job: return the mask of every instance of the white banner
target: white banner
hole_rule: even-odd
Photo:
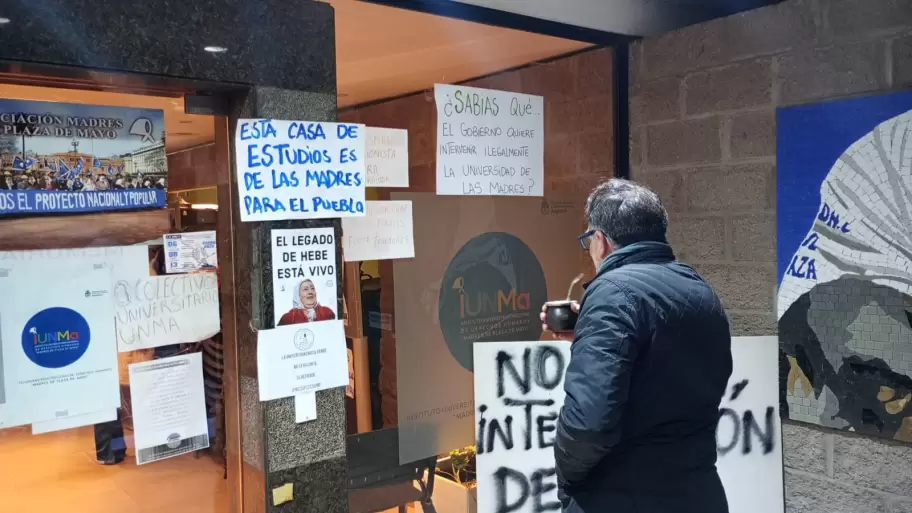
[[[409,187],[408,140],[408,130],[386,128],[366,127],[366,187]]]
[[[241,220],[247,222],[294,219],[334,218],[364,215],[365,190],[365,125],[323,122],[287,121],[260,119],[240,119],[237,126],[235,144],[237,175]]]
[[[271,330],[258,330],[257,335],[257,361],[259,381],[259,395],[262,402],[332,388],[346,386],[348,382],[348,369],[343,321],[336,320],[297,325],[281,326]]]
[[[523,94],[453,85],[435,84],[435,95],[437,110],[437,168],[436,179],[438,195],[543,196],[544,160],[544,106],[542,97]]]
[[[478,512],[507,511],[519,513],[559,510],[553,443],[557,419],[564,400],[563,385],[565,369],[570,359],[570,343],[561,341],[537,342],[482,342],[474,344],[475,418],[477,442]]]
[[[763,337],[733,337],[732,342],[733,372],[720,408],[720,418],[716,433],[718,456],[717,467],[725,489],[730,511],[734,513],[784,513],[784,486],[781,421],[779,411],[779,389],[778,336]]]
[[[474,344],[475,372],[475,431],[477,440],[478,511],[534,512],[536,504],[559,507],[556,496],[556,482],[552,444],[559,411],[564,401],[563,379],[566,366],[570,359],[570,344],[562,342],[486,342]],[[732,339],[733,373],[720,408],[720,421],[716,432],[718,461],[717,465],[732,513],[784,513],[783,467],[778,392],[778,342],[776,337],[736,337]],[[504,419],[512,415],[512,424]],[[530,373],[528,369],[541,369]]]
[[[343,237],[343,254],[345,262],[411,258],[415,257],[414,248],[412,210],[411,201],[368,201],[366,217],[342,219]]]
[[[114,284],[114,296],[116,308],[116,328],[118,351],[124,352],[182,343],[192,343],[211,337],[220,331],[218,280],[217,274],[212,272],[194,274],[121,278]]]

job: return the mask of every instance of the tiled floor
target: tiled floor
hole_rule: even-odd
[[[204,454],[197,458],[190,454],[141,466],[136,465],[132,448],[128,449],[127,459],[121,464],[110,466],[98,465],[94,459],[94,443],[92,427],[33,436],[28,428],[0,430],[0,512],[31,513],[226,513],[227,485],[220,465]]]

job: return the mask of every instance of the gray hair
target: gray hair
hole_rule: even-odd
[[[667,214],[657,194],[646,187],[624,179],[611,179],[601,184],[594,189],[587,200],[585,212],[590,229],[601,231],[615,246],[622,247],[638,242],[650,241],[667,242],[666,234],[668,223]]]

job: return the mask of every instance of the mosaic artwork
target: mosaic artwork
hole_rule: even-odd
[[[887,438],[912,442],[912,224],[912,93],[900,93],[781,109],[777,114],[777,234],[779,285],[777,308],[780,347],[781,409],[790,419]]]

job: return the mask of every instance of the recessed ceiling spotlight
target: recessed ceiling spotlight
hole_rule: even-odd
[[[222,53],[227,52],[227,48],[220,46],[205,46],[204,50],[211,53]]]
[[[7,24],[11,22],[12,21],[8,18],[4,17],[0,17],[0,25]]]

